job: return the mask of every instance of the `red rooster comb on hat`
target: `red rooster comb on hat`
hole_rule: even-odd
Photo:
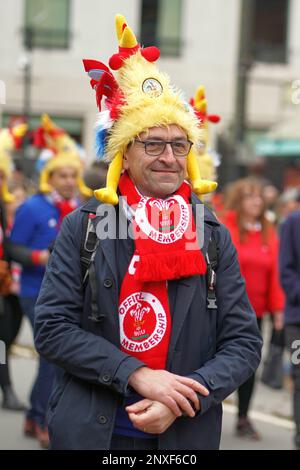
[[[125,17],[121,15],[116,15],[116,28],[119,46],[119,52],[113,55],[109,60],[109,65],[112,70],[117,70],[122,67],[123,61],[140,50],[141,54],[147,61],[151,62],[155,62],[160,56],[160,52],[158,48],[154,46],[143,48],[138,44],[136,37],[131,28],[127,25]]]

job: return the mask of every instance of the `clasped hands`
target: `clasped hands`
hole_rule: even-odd
[[[184,414],[190,417],[194,417],[196,412],[200,410],[200,405],[197,393],[206,396],[210,393],[205,387],[195,380],[163,370],[154,370],[147,367],[141,367],[132,373],[129,379],[129,384],[136,392],[145,397],[144,399],[127,407],[126,410],[134,427],[142,431],[153,434],[160,434],[166,431],[176,419]]]

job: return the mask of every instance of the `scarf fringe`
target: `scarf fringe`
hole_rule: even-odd
[[[201,251],[185,251],[184,257],[182,251],[175,251],[170,254],[165,253],[143,254],[140,258],[134,278],[141,282],[158,282],[181,278],[182,277],[189,277],[197,274],[202,275],[206,273],[206,263],[203,255]]]

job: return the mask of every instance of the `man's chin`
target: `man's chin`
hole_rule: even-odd
[[[64,192],[60,193],[60,194],[65,200],[69,200],[73,198],[74,197],[74,193],[73,192],[71,193],[67,192],[69,193],[62,193]]]
[[[156,187],[156,192],[155,190],[156,195],[153,197],[166,198],[173,194],[178,188],[178,182],[176,183],[172,182],[164,182],[166,181],[162,182]]]

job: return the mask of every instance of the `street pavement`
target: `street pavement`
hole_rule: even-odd
[[[273,390],[263,385],[257,380],[255,392],[250,415],[256,428],[260,432],[262,439],[257,442],[239,438],[234,435],[234,429],[236,418],[235,393],[225,401],[221,445],[221,450],[293,450],[293,423],[291,419],[291,394],[290,385],[287,380],[284,390]],[[35,439],[24,437],[22,433],[23,419],[22,413],[8,412],[0,409],[0,450],[39,450],[39,445]],[[25,348],[22,354],[13,355],[11,363],[13,382],[19,397],[27,403],[29,391],[36,372],[37,360],[30,350]],[[25,321],[17,344],[32,346],[32,338],[29,326]],[[28,357],[24,357],[26,351]]]

